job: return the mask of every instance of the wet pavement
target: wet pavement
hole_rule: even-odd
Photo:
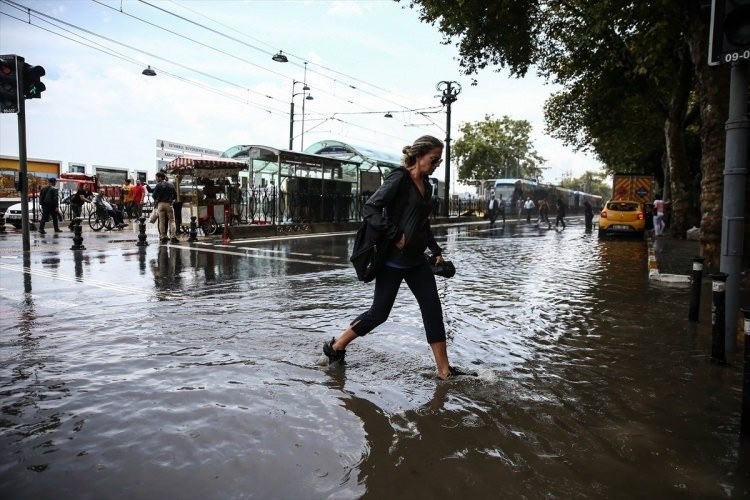
[[[453,364],[478,371],[479,378],[437,382],[417,307],[404,286],[388,322],[349,347],[346,367],[320,367],[320,346],[369,305],[373,286],[357,282],[348,261],[352,232],[224,241],[216,239],[160,245],[151,226],[146,247],[138,247],[136,228],[106,234],[84,231],[84,251],[73,251],[71,232],[31,236],[30,270],[23,267],[20,233],[0,234],[0,373],[2,401],[0,491],[7,498],[406,498],[471,497],[746,498],[750,492],[748,448],[739,437],[742,361],[734,354],[725,367],[710,364],[710,283],[703,286],[700,323],[686,322],[689,297],[685,286],[664,286],[649,279],[649,247],[644,241],[596,238],[573,218],[565,231],[546,231],[521,223],[490,229],[485,222],[437,225],[435,235],[459,270],[452,280],[438,279]],[[661,273],[688,274],[694,248],[665,240],[659,258]]]

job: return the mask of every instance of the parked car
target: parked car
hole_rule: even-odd
[[[631,235],[643,237],[645,228],[645,211],[644,206],[641,202],[629,200],[611,200],[606,203],[604,208],[600,213],[598,234],[601,236],[617,234]]]
[[[6,224],[11,224],[14,228],[19,229],[22,227],[22,206],[20,202],[9,206],[4,215]],[[40,205],[30,198],[28,201],[28,205],[29,221],[41,219],[41,209]],[[36,216],[35,218],[32,211],[36,210]]]

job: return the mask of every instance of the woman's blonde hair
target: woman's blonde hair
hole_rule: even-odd
[[[414,166],[418,157],[425,155],[429,151],[437,147],[441,148],[445,147],[442,141],[432,136],[426,135],[421,137],[420,137],[411,145],[404,146],[402,150],[403,155],[401,161],[402,165],[407,168],[410,168]]]

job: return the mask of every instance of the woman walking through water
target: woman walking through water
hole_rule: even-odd
[[[324,343],[323,351],[330,365],[336,363],[344,364],[345,349],[354,339],[365,335],[387,320],[393,306],[402,281],[406,281],[420,308],[427,339],[436,363],[438,376],[442,379],[468,374],[449,364],[442,310],[434,276],[424,254],[428,246],[438,265],[443,262],[442,251],[436,242],[430,227],[429,218],[431,211],[431,188],[428,178],[442,162],[443,143],[434,136],[419,137],[412,145],[403,147],[402,166],[392,172],[377,191],[369,198],[363,208],[363,219],[388,240],[385,262],[376,274],[374,295],[371,307],[352,321],[348,327],[336,338]]]

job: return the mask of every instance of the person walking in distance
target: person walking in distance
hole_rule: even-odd
[[[323,351],[330,365],[344,362],[346,347],[354,340],[365,335],[387,320],[393,306],[402,282],[406,281],[419,306],[428,342],[433,354],[439,378],[443,379],[467,374],[449,364],[443,315],[434,275],[424,255],[426,248],[430,249],[438,264],[443,263],[442,252],[432,233],[429,220],[432,207],[430,185],[428,179],[442,161],[443,143],[437,138],[430,136],[421,136],[412,145],[403,147],[402,166],[392,172],[365,204],[362,210],[364,220],[379,232],[387,241],[384,265],[376,273],[374,295],[371,307],[354,319],[338,337],[324,343]]]
[[[146,191],[145,187],[140,179],[136,179],[136,183],[133,189],[133,215],[136,221],[142,217],[143,204],[145,200],[146,195]]]
[[[584,207],[585,229],[587,231],[591,231],[593,227],[593,218],[594,214],[593,212],[593,208],[590,202],[587,199],[584,203]]]
[[[564,220],[566,213],[566,208],[561,198],[558,198],[556,205],[557,215],[555,228],[556,226],[556,230],[561,223],[562,226],[563,231],[566,227],[565,220]]]
[[[551,224],[549,218],[549,206],[545,198],[538,201],[538,209],[539,213],[538,218],[537,227],[541,227],[542,224],[546,222],[548,226],[548,229],[551,229]]]
[[[490,196],[490,199],[488,203],[488,216],[490,223],[490,227],[494,227],[495,222],[498,214],[499,209],[499,205],[498,200],[495,199],[495,194],[493,191]]]
[[[664,217],[665,213],[665,203],[658,195],[653,204],[654,208],[653,224],[654,228],[654,235],[657,237],[662,236],[664,231],[665,225]]]
[[[519,196],[516,202],[516,206],[517,216],[519,223],[521,220],[524,206],[524,202],[523,197]]]
[[[38,229],[39,234],[46,234],[44,227],[47,220],[51,218],[53,223],[54,231],[59,232],[63,231],[59,227],[58,215],[59,207],[59,193],[56,187],[57,178],[48,178],[48,184],[39,192],[39,201],[41,208],[41,218],[39,230]]]
[[[534,203],[529,196],[527,199],[524,204],[524,209],[526,213],[527,220],[527,224],[531,222],[531,214],[536,205]]]
[[[169,241],[173,243],[180,243],[176,236],[176,232],[175,217],[172,203],[176,200],[176,191],[173,185],[168,181],[165,173],[159,171],[156,175],[157,183],[153,191],[152,195],[156,204],[156,209],[158,216],[158,228],[161,242],[165,243]]]

